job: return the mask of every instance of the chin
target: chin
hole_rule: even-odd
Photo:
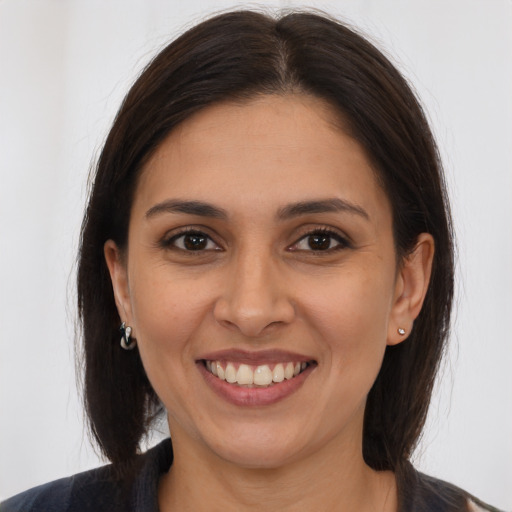
[[[293,461],[293,456],[283,450],[277,452],[273,452],[260,446],[249,447],[245,446],[243,449],[235,450],[236,449],[223,450],[223,453],[216,453],[227,462],[239,467],[247,469],[276,469],[284,466]]]
[[[266,435],[265,431],[260,428],[251,435],[248,431],[241,435],[231,434],[229,439],[220,439],[216,442],[207,442],[211,450],[219,457],[228,462],[237,466],[249,469],[276,469],[294,461],[305,448],[303,441],[297,438],[291,433],[286,434],[282,433],[277,435],[274,429]]]

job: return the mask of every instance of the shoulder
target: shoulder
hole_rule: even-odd
[[[500,510],[484,503],[462,489],[452,484],[415,471],[411,469],[406,480],[406,488],[403,488],[403,505],[400,512],[410,512],[414,511],[431,512],[501,512]]]
[[[149,511],[158,510],[157,499],[158,482],[161,474],[168,470],[172,461],[172,448],[170,440],[166,440],[144,454],[140,456],[140,468],[134,481],[130,483],[115,478],[114,473],[110,465],[77,474],[70,477],[57,480],[25,491],[8,499],[0,504],[0,512],[125,512],[145,509]]]
[[[0,509],[3,512],[89,512],[107,510],[120,510],[116,504],[119,500],[117,488],[110,476],[109,466],[106,466],[69,477],[60,479],[43,485],[32,488],[2,502]]]

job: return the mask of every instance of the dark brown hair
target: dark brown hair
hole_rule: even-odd
[[[364,147],[392,204],[395,244],[399,260],[412,250],[420,233],[431,232],[436,246],[432,275],[424,306],[407,341],[387,349],[381,370],[368,397],[365,415],[363,449],[365,461],[374,469],[399,471],[410,457],[424,425],[433,385],[448,332],[453,290],[453,250],[449,210],[436,146],[424,113],[409,85],[385,56],[370,43],[347,26],[324,15],[300,12],[274,18],[257,12],[245,11],[222,14],[195,26],[160,52],[142,73],[125,98],[107,138],[100,157],[82,229],[78,274],[78,303],[83,332],[85,404],[92,432],[104,454],[119,468],[129,467],[160,403],[147,378],[137,350],[128,353],[119,348],[119,318],[103,253],[104,241],[111,239],[125,249],[132,201],[140,169],[166,136],[179,124],[194,113],[214,103],[228,100],[245,101],[257,95],[299,93],[324,99],[343,120],[347,131]]]

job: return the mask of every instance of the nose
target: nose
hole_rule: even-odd
[[[292,301],[288,293],[290,283],[286,283],[278,264],[267,254],[240,254],[229,268],[229,275],[223,285],[214,307],[214,316],[221,325],[238,331],[245,336],[251,338],[259,337],[274,331],[278,327],[291,323],[295,316],[295,309]]]

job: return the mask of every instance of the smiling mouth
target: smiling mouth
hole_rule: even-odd
[[[234,362],[224,361],[204,360],[203,363],[208,372],[215,376],[219,379],[233,385],[249,388],[266,388],[280,383],[286,380],[290,380],[296,377],[304,371],[315,362],[292,362],[292,361],[274,364],[253,365],[243,364],[239,364]]]

